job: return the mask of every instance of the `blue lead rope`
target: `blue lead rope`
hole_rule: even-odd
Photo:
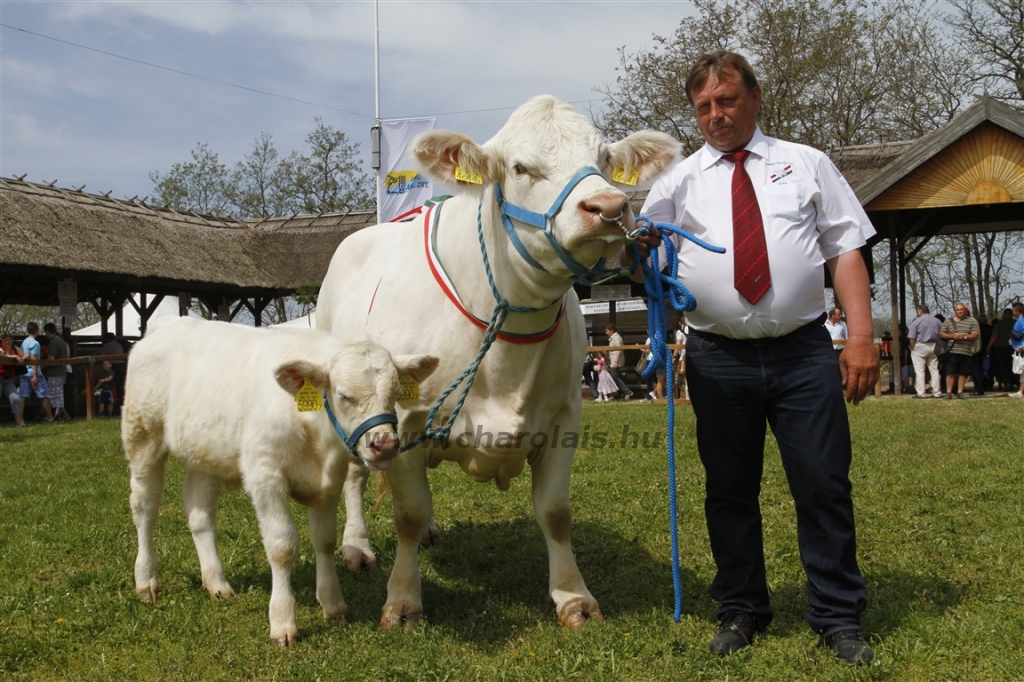
[[[714,253],[725,253],[725,249],[708,244],[677,226],[666,223],[653,223],[645,217],[638,217],[635,225],[643,235],[649,234],[651,229],[657,229],[661,235],[665,250],[667,273],[660,272],[658,250],[652,250],[649,264],[641,259],[636,242],[632,244],[634,262],[641,262],[644,275],[644,283],[648,298],[648,330],[651,346],[651,360],[641,374],[646,379],[652,377],[659,369],[666,374],[666,393],[668,397],[667,428],[667,459],[669,486],[669,509],[671,536],[672,570],[675,602],[674,609],[674,621],[679,624],[683,607],[683,598],[679,562],[678,517],[674,437],[675,410],[674,403],[674,374],[671,361],[671,351],[666,342],[667,319],[665,286],[667,287],[668,301],[676,311],[689,312],[695,309],[697,300],[678,278],[678,260],[674,243],[668,237],[669,233],[677,234]]]

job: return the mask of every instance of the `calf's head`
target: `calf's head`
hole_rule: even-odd
[[[535,97],[514,112],[504,127],[490,140],[481,146],[465,135],[448,131],[430,131],[415,138],[412,152],[426,173],[450,186],[458,186],[465,192],[481,192],[497,183],[505,200],[528,211],[544,214],[555,205],[556,200],[581,169],[593,168],[600,172],[586,176],[571,189],[552,221],[551,229],[558,244],[574,261],[588,269],[617,253],[633,228],[634,218],[625,193],[647,185],[679,159],[680,144],[665,133],[643,130],[611,144],[604,142],[592,123],[575,108],[551,96]],[[552,274],[570,276],[571,272],[557,254],[542,231],[516,224],[517,234],[532,257]]]
[[[438,365],[438,358],[428,355],[411,355],[393,356],[381,346],[373,342],[366,341],[344,346],[330,357],[326,364],[317,364],[303,360],[287,362],[276,368],[275,376],[280,386],[293,395],[301,389],[307,379],[319,391],[324,391],[330,411],[339,426],[347,436],[353,436],[369,419],[395,413],[395,402],[401,380],[408,377],[419,383],[431,375]],[[392,423],[380,423],[369,428],[355,441],[352,453],[374,469],[387,469],[399,452],[400,440]]]

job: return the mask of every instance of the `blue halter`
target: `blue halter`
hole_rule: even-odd
[[[357,460],[360,459],[357,453],[357,445],[360,438],[370,429],[380,424],[389,423],[395,426],[399,423],[395,412],[390,412],[384,413],[368,418],[357,427],[351,436],[347,435],[337,420],[331,408],[328,400],[324,397],[323,402],[326,413],[334,428],[351,453]]]
[[[604,269],[606,259],[602,257],[592,268],[587,268],[573,259],[556,240],[553,231],[553,218],[561,209],[571,191],[585,178],[591,175],[602,175],[600,171],[593,167],[583,167],[568,182],[547,212],[542,214],[522,208],[505,200],[499,183],[495,183],[495,195],[502,217],[503,226],[511,242],[518,252],[531,266],[546,272],[550,272],[529,253],[518,236],[512,223],[512,219],[542,230],[555,253],[572,274],[571,280],[584,286],[592,286],[619,276],[626,272],[632,272],[637,265],[629,269],[618,268],[611,270]]]

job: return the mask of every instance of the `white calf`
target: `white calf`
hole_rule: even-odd
[[[144,602],[156,601],[158,586],[153,531],[163,493],[165,461],[170,452],[188,465],[183,494],[185,510],[199,558],[203,585],[213,596],[232,597],[216,547],[216,509],[220,491],[244,486],[255,507],[273,580],[269,610],[270,638],[284,648],[296,641],[295,603],[290,586],[290,571],[297,552],[298,534],[289,510],[289,496],[309,508],[310,535],[316,554],[316,594],[327,620],[341,620],[348,614],[335,569],[337,504],[353,454],[331,422],[332,413],[360,459],[372,468],[386,469],[399,451],[393,422],[384,416],[360,438],[360,429],[376,416],[393,414],[401,376],[424,380],[437,366],[437,358],[422,355],[393,358],[381,345],[365,340],[348,345],[326,333],[313,330],[257,329],[231,324],[181,318],[159,325],[131,351],[121,434],[131,473],[131,507],[138,534],[139,550],[135,567],[136,592]],[[306,381],[326,395],[325,410],[299,412],[295,397]]]

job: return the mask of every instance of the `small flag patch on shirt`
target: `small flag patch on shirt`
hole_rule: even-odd
[[[792,174],[792,165],[790,164],[777,173],[770,174],[770,179],[772,183],[774,183]]]

